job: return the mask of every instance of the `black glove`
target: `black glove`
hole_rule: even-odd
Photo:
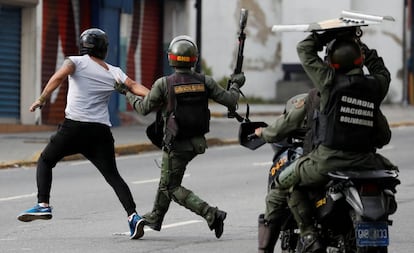
[[[129,91],[129,88],[123,83],[119,82],[115,82],[114,86],[115,90],[116,90],[120,93],[124,95]]]
[[[357,27],[349,27],[345,28],[333,29],[337,32],[336,38],[351,39],[356,39],[360,37],[357,34]]]
[[[317,37],[319,41],[322,45],[325,45],[335,39],[342,39],[340,38],[347,39],[355,39],[357,36],[357,32],[356,27],[347,27],[345,28],[341,28],[329,29],[321,33],[316,34]]]
[[[245,82],[245,77],[243,72],[242,72],[238,74],[232,74],[231,77],[231,83],[236,83],[240,89],[244,84]]]
[[[316,36],[318,40],[322,47],[326,45],[334,39],[336,38],[336,33],[332,30],[328,30],[322,33],[315,33]]]

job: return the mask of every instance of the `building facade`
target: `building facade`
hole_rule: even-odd
[[[121,66],[130,77],[150,87],[153,82],[163,71],[163,42],[163,27],[164,1],[138,0],[125,0],[121,1],[107,0],[28,0],[8,1],[2,0],[0,4],[0,36],[1,46],[0,61],[2,65],[0,72],[0,123],[43,124],[57,124],[63,120],[66,102],[67,86],[67,80],[54,92],[43,108],[35,113],[30,113],[28,109],[32,102],[37,98],[51,76],[61,65],[66,56],[78,54],[78,42],[80,33],[86,29],[93,27],[102,28],[108,35],[110,45],[107,59],[108,63]],[[115,92],[110,103],[111,120],[114,126],[121,124],[116,114],[121,106],[119,101],[120,96]]]
[[[67,83],[62,84],[55,92],[42,110],[31,113],[28,109],[31,104],[39,95],[49,78],[62,63],[65,57],[78,53],[78,39],[81,32],[89,27],[99,27],[107,32],[110,44],[107,61],[111,64],[118,65],[133,79],[149,87],[158,77],[171,72],[166,56],[166,51],[170,40],[177,35],[187,34],[198,40],[204,68],[211,69],[211,75],[217,80],[229,77],[234,69],[238,46],[237,42],[240,13],[240,9],[245,7],[249,12],[246,29],[247,36],[245,45],[243,70],[247,78],[246,84],[243,88],[246,95],[281,102],[293,94],[304,91],[307,87],[299,86],[294,82],[295,76],[288,75],[291,70],[294,75],[299,62],[296,55],[296,43],[306,35],[301,33],[293,34],[276,34],[271,32],[272,25],[310,22],[337,17],[342,10],[352,10],[366,12],[373,14],[393,16],[397,21],[391,23],[365,29],[364,40],[380,52],[390,69],[392,80],[388,100],[393,103],[407,102],[414,103],[414,69],[410,55],[412,42],[411,23],[412,4],[410,0],[393,1],[381,0],[373,7],[370,0],[317,0],[313,1],[293,0],[262,1],[258,0],[204,0],[4,0],[0,1],[0,123],[27,124],[56,124],[63,120],[66,101]],[[119,111],[131,110],[124,97],[114,93],[110,103],[111,120],[114,126],[121,124],[118,115]]]

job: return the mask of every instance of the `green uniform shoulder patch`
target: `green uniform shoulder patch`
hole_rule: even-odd
[[[293,97],[288,100],[285,107],[285,111],[288,112],[294,108],[296,109],[300,109],[303,107],[304,107],[306,96],[307,98],[307,93],[302,93],[304,94],[299,94]]]
[[[299,98],[291,102],[294,104],[294,105],[296,109],[299,109],[303,107],[305,103],[305,99],[303,98]]]

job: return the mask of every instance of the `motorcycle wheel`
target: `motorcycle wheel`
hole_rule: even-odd
[[[295,253],[296,251],[296,246],[298,238],[298,236],[294,231],[293,229],[287,229],[289,230],[282,231],[281,234],[280,239],[281,249],[281,253]]]
[[[354,225],[352,231],[349,232],[348,241],[348,248],[352,248],[352,250],[348,252],[365,253],[388,253],[388,247],[357,247],[356,244],[355,231],[357,222],[361,221],[364,219],[362,217],[356,214],[354,210],[350,210],[350,215],[352,219]]]
[[[298,241],[299,235],[296,230],[297,230],[296,222],[294,220],[292,216],[287,217],[287,222],[284,226],[280,234],[280,243],[281,253],[295,253]]]

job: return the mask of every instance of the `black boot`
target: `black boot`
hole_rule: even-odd
[[[324,253],[325,251],[320,243],[318,239],[318,237],[315,233],[311,233],[306,235],[300,236],[296,250],[297,253]]]
[[[145,225],[156,231],[160,231],[162,226],[162,224],[164,217],[167,212],[168,211],[171,200],[169,197],[168,192],[158,190],[158,191],[155,198],[153,209],[152,211],[147,213],[142,216],[145,220]]]
[[[260,214],[259,216],[258,223],[258,252],[261,253],[273,253],[280,231],[280,226],[279,222],[269,222],[264,219],[264,214]]]
[[[222,236],[224,228],[224,220],[226,219],[227,213],[223,211],[219,210],[217,207],[212,210],[214,213],[214,220],[212,224],[210,226],[209,224],[210,230],[215,230],[215,234],[216,238],[220,238]]]
[[[320,242],[319,243],[318,235],[314,226],[313,211],[311,203],[306,195],[303,191],[299,189],[295,189],[291,194],[288,200],[288,204],[298,226],[300,230],[301,235],[298,242],[296,252],[299,253],[321,253],[325,252]]]
[[[144,226],[145,225],[151,228],[152,230],[159,231],[161,230],[162,223],[164,216],[165,215],[157,214],[156,210],[143,215],[143,217],[145,220]]]

